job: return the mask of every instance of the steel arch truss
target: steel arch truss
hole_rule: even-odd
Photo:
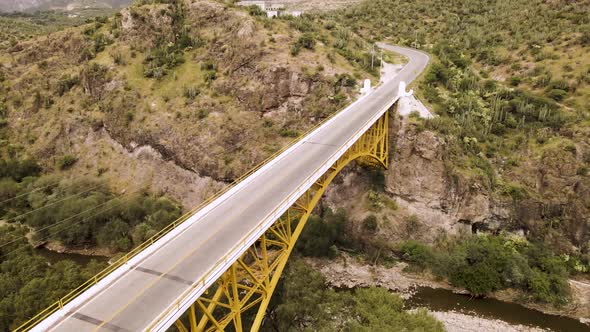
[[[273,225],[206,291],[174,325],[181,332],[234,330],[239,332],[245,330],[244,325],[250,325],[250,331],[258,331],[261,325],[273,292],[277,285],[282,272],[301,232],[314,208],[321,198],[327,187],[339,172],[353,160],[369,165],[386,169],[388,165],[388,111],[336,161],[329,170],[325,173]]]

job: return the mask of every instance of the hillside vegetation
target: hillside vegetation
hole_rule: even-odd
[[[343,224],[334,227],[346,230],[348,241],[332,231],[314,233],[307,246],[324,256],[335,257],[339,248],[351,248],[367,256],[370,263],[396,258],[409,261],[415,270],[428,272],[478,296],[489,295],[506,288],[519,289],[513,300],[527,303],[534,302],[565,308],[562,312],[582,316],[588,315],[589,308],[573,303],[567,279],[574,277],[587,278],[590,270],[590,179],[588,175],[590,164],[590,57],[590,21],[588,1],[456,1],[421,0],[416,1],[376,0],[320,15],[325,22],[342,21],[368,40],[391,42],[423,49],[432,55],[432,64],[414,86],[418,95],[438,116],[426,121],[413,114],[409,118],[395,122],[390,143],[394,147],[390,168],[378,177],[350,175],[346,182],[355,181],[356,186],[344,184],[337,189],[354,197],[333,193],[329,199],[331,206],[346,207],[349,216]]]
[[[357,81],[368,77],[375,79],[378,62],[372,68],[367,43],[340,24],[325,25],[314,17],[268,19],[252,8],[240,8],[214,1],[139,1],[114,16],[98,16],[79,26],[82,20],[68,21],[58,12],[7,15],[1,18],[0,31],[3,35],[0,56],[0,281],[3,286],[0,304],[0,330],[12,329],[79,284],[103,266],[93,263],[85,267],[67,261],[51,265],[31,249],[31,245],[43,245],[68,251],[96,252],[111,255],[127,251],[147,239],[181,214],[182,207],[177,200],[191,207],[275,152],[352,100],[357,93]]]
[[[75,14],[61,11],[43,11],[32,13],[0,13],[0,50],[6,50],[17,45],[19,41],[30,39],[62,30],[68,27],[77,26],[87,23],[98,16],[103,16],[113,14],[113,10],[103,9],[96,9],[90,8],[76,11]]]
[[[362,331],[424,331],[437,332],[444,331],[443,325],[428,314],[424,308],[413,312],[404,311],[404,302],[398,295],[389,293],[386,289],[374,287],[352,291],[336,291],[326,287],[326,282],[322,275],[308,266],[299,258],[293,258],[276,291],[269,309],[272,313],[265,321],[261,331],[330,331],[339,330]]]
[[[532,4],[528,1],[446,1],[426,0],[409,3],[391,0],[366,1],[358,6],[338,12],[337,16],[367,38],[392,41],[425,49],[435,55],[434,62],[419,84],[419,95],[430,104],[439,117],[429,121],[414,121],[417,132],[426,130],[435,131],[444,138],[444,158],[448,185],[459,191],[468,190],[473,198],[478,192],[490,196],[491,205],[512,206],[508,220],[502,218],[503,227],[511,230],[522,228],[531,233],[531,238],[544,240],[556,250],[570,251],[572,244],[577,252],[587,253],[590,239],[588,219],[590,203],[588,169],[590,161],[589,130],[590,73],[589,52],[590,22],[588,1],[537,1]]]
[[[4,300],[0,304],[0,329],[12,328],[45,305],[43,301],[27,306],[35,297],[54,300],[99,267],[95,263],[83,268],[66,262],[49,266],[30,249],[30,243],[58,243],[67,249],[102,248],[112,253],[127,251],[180,215],[180,202],[190,208],[353,100],[361,78],[377,79],[378,60],[372,67],[370,48],[374,41],[388,41],[423,49],[433,55],[433,63],[415,86],[418,95],[438,116],[430,121],[412,117],[392,123],[392,167],[385,172],[364,170],[362,180],[347,170],[335,184],[357,194],[340,200],[349,211],[323,209],[310,219],[297,246],[298,255],[335,258],[342,248],[366,257],[372,264],[392,264],[397,259],[408,261],[415,272],[429,273],[479,297],[509,288],[519,289],[520,299],[560,307],[572,303],[567,279],[590,270],[590,130],[589,1],[511,1],[373,0],[326,13],[269,19],[257,7],[239,8],[228,2],[205,0],[140,0],[116,15],[96,17],[82,25],[57,23],[38,30],[54,17],[51,13],[0,18],[0,90],[0,211],[1,215],[0,280]],[[377,288],[342,294],[326,288],[323,278],[295,261],[273,301],[272,314],[264,328],[286,330],[386,330],[391,327],[410,326],[417,330],[441,330],[441,326],[423,312],[404,313],[401,300]],[[78,213],[84,216],[57,227],[53,224]],[[95,216],[85,211],[104,206],[113,209]],[[338,206],[338,199],[329,198],[330,207]],[[332,316],[333,309],[347,316]]]
[[[201,1],[196,3],[156,4],[132,7],[111,19],[98,19],[92,24],[32,41],[18,43],[1,56],[4,98],[3,102],[9,127],[14,134],[11,145],[42,160],[54,155],[80,154],[79,159],[95,158],[96,151],[84,151],[84,143],[90,131],[99,132],[104,129],[115,140],[131,151],[138,146],[150,146],[166,158],[185,168],[221,181],[235,178],[295,137],[348,102],[357,80],[347,72],[357,73],[360,79],[367,67],[366,49],[362,41],[343,28],[334,26],[329,31],[307,19],[271,20],[226,7],[218,3]]]

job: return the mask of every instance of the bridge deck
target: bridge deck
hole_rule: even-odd
[[[302,143],[278,157],[270,166],[261,172],[255,173],[245,186],[227,196],[222,196],[218,205],[193,220],[187,220],[188,226],[165,240],[156,251],[146,253],[139,261],[131,261],[131,266],[123,266],[115,279],[100,283],[73,303],[51,316],[35,329],[40,330],[71,331],[139,331],[147,329],[155,318],[168,309],[188,290],[233,249],[251,230],[255,228],[305,181],[314,174],[320,166],[325,165],[332,156],[369,121],[397,98],[399,81],[410,82],[421,72],[428,62],[428,57],[422,53],[409,49],[387,46],[391,50],[405,55],[411,60],[394,79],[382,85],[367,97],[343,111],[330,122],[305,137]],[[173,317],[169,316],[162,329],[173,323]]]

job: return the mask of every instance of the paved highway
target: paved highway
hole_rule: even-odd
[[[157,242],[110,276],[84,293],[63,309],[55,313],[34,329],[40,331],[141,331],[147,329],[162,312],[171,312],[156,326],[162,331],[173,323],[184,308],[168,310],[187,290],[195,289],[193,297],[202,294],[204,287],[192,287],[214,267],[218,270],[210,278],[211,282],[240,254],[234,251],[236,244],[243,242],[246,235],[252,230],[274,218],[273,213],[296,195],[302,184],[319,176],[318,172],[334,158],[356,134],[362,133],[370,123],[396,100],[400,81],[411,82],[423,71],[429,60],[427,55],[411,49],[382,45],[386,49],[400,53],[410,60],[396,77],[380,86],[303,139],[300,143],[280,155],[233,190],[220,197],[207,208],[194,216],[170,234]],[[226,264],[214,266],[229,254],[233,254]]]

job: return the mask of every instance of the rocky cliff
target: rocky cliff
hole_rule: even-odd
[[[381,243],[389,247],[401,240],[411,238],[432,242],[446,235],[466,233],[507,231],[546,241],[561,252],[587,252],[590,238],[588,178],[580,174],[585,145],[577,146],[575,151],[568,151],[557,145],[541,152],[531,151],[517,167],[499,167],[494,165],[494,183],[491,187],[480,175],[460,166],[448,137],[424,128],[423,121],[405,117],[395,116],[390,132],[390,168],[384,172],[382,180],[376,179],[367,171],[352,166],[335,181],[335,186],[328,191],[326,204],[334,209],[346,207],[352,223],[350,230],[360,239],[368,243]],[[362,221],[370,214],[378,216],[379,228],[375,234],[366,234],[362,229]]]

